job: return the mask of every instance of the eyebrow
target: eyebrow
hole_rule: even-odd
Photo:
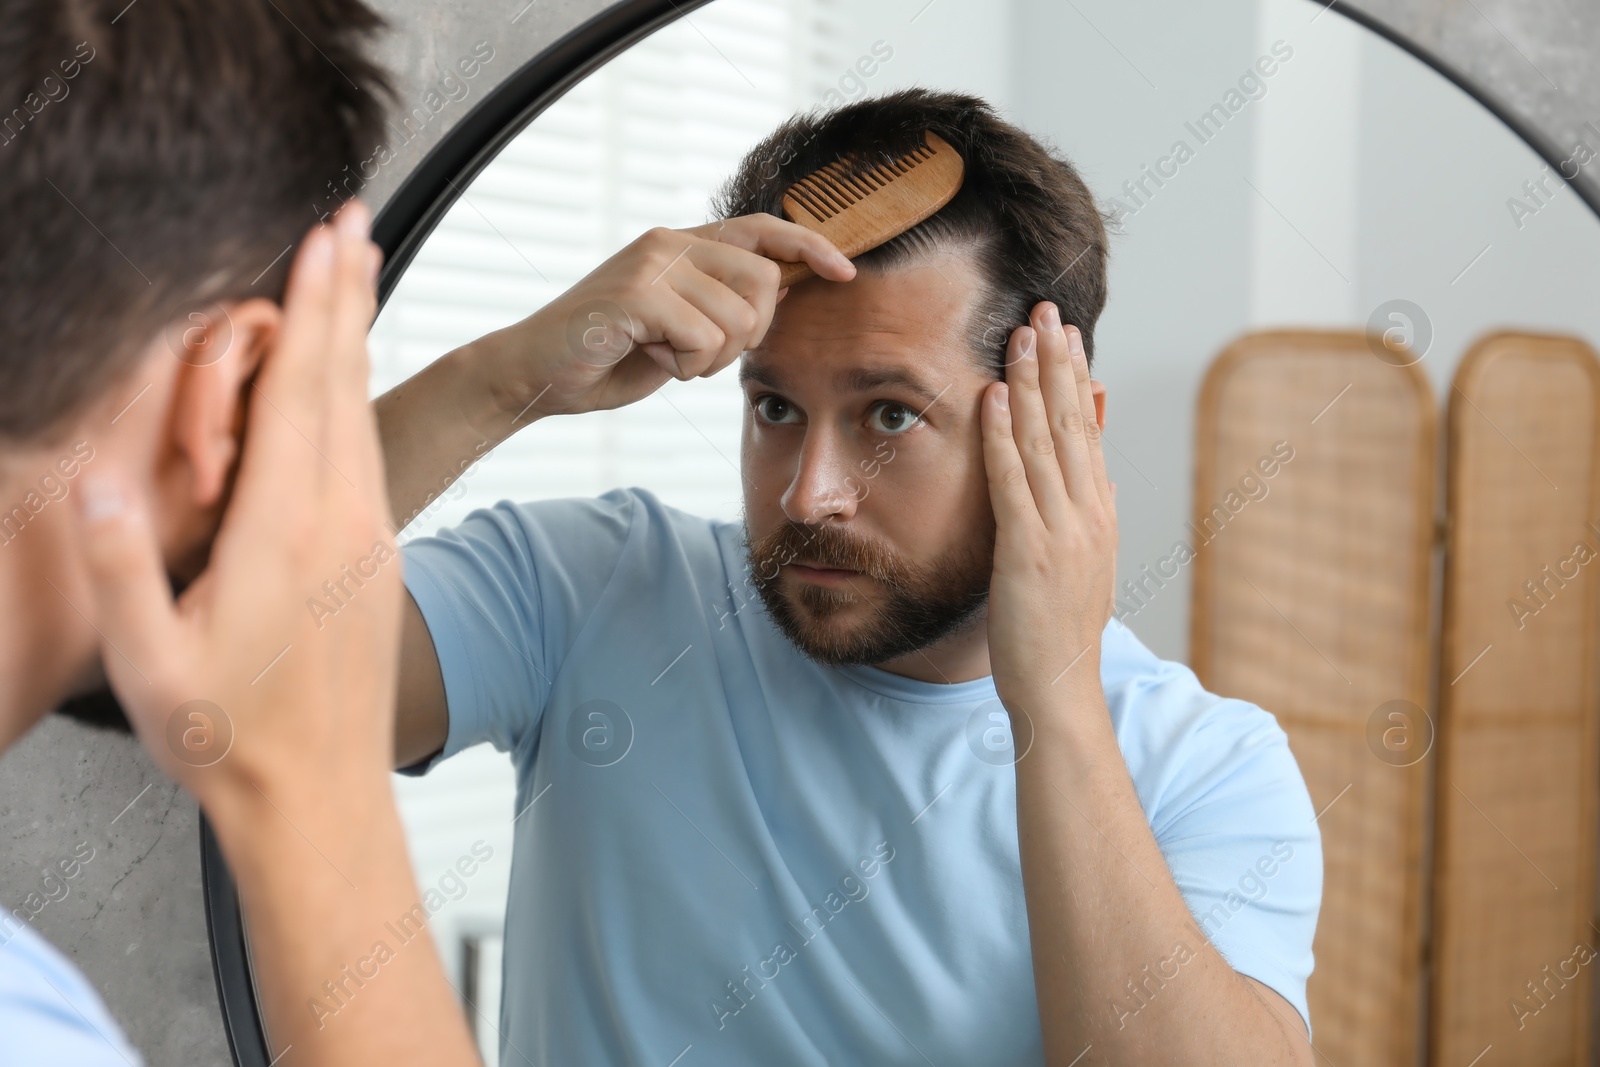
[[[908,390],[928,407],[939,397],[919,377],[899,368],[851,367],[835,375],[835,385],[842,390],[855,393],[867,392],[887,386],[899,386]],[[746,360],[740,365],[739,380],[741,387],[752,381],[768,388],[781,390],[782,386],[771,369]]]

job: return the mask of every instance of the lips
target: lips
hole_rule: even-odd
[[[848,569],[826,566],[803,561],[792,561],[797,565],[813,570],[829,573],[850,574],[855,574],[860,572]]]

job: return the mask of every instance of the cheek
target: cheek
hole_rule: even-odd
[[[764,434],[754,425],[753,416],[747,408],[743,418],[740,442],[740,471],[743,495],[748,505],[766,493],[770,495],[769,483],[776,463],[776,450],[770,434]]]
[[[787,519],[783,509],[783,496],[794,478],[797,459],[781,441],[779,436],[751,424],[751,417],[747,412],[741,438],[739,465],[740,494],[746,519],[755,531],[768,531]]]
[[[985,472],[975,439],[970,449],[965,442],[924,441],[895,444],[895,457],[881,464],[875,477],[864,479],[872,491],[861,503],[861,510],[876,528],[884,530],[905,553],[924,558],[950,546],[955,539],[972,536],[993,523]]]

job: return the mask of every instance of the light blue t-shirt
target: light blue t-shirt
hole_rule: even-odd
[[[30,927],[0,909],[0,1067],[139,1067],[143,1062],[80,971]]]
[[[935,685],[865,666],[824,667],[797,651],[765,613],[745,559],[741,524],[696,517],[633,487],[598,496],[498,505],[405,549],[405,578],[438,650],[450,716],[443,758],[484,740],[511,754],[518,774],[513,861],[505,929],[501,1061],[502,1065],[919,1064],[1041,1065],[1043,1059],[1017,839],[1014,752],[991,678]],[[1186,666],[1157,658],[1116,619],[1103,632],[1102,680],[1117,739],[1156,839],[1196,920],[1233,967],[1278,991],[1303,1014],[1323,874],[1319,833],[1305,785],[1275,718],[1253,704],[1206,693]],[[1192,930],[1124,989],[1104,989],[1094,1010],[1130,1020],[1202,947]]]

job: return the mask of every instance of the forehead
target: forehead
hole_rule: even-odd
[[[794,286],[779,307],[761,344],[742,357],[740,379],[779,389],[822,380],[845,391],[861,391],[886,382],[882,371],[898,370],[922,385],[930,398],[958,375],[978,375],[970,344],[969,316],[981,282],[977,268],[957,252],[937,252],[890,269],[862,268],[854,279],[841,283],[812,279]]]

